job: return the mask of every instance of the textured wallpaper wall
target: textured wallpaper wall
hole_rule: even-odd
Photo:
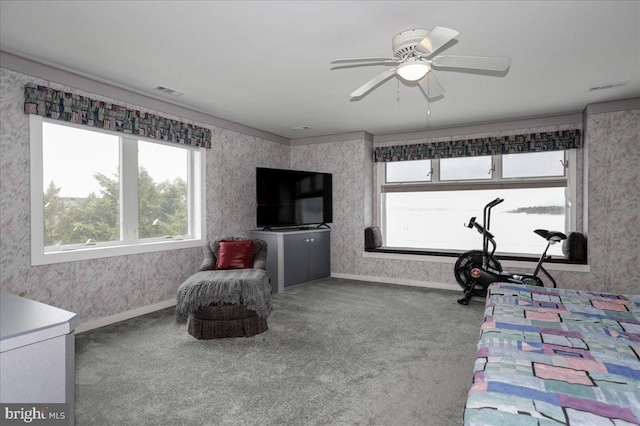
[[[294,169],[333,173],[333,219],[331,237],[331,272],[339,272],[354,271],[355,263],[363,252],[363,230],[370,222],[365,215],[372,210],[369,208],[371,197],[366,188],[370,187],[372,166],[371,157],[371,143],[363,140],[349,140],[345,141],[295,146],[291,147],[291,167]]]
[[[0,67],[0,175],[0,251],[0,289],[14,293],[26,291],[29,298],[78,313],[83,323],[174,299],[177,287],[196,270],[202,259],[202,250],[198,248],[160,252],[30,267],[29,118],[23,112],[23,85],[32,82],[87,95],[109,101],[114,100],[76,90],[5,69]],[[255,226],[255,167],[288,167],[290,147],[203,124],[197,124],[212,129],[213,146],[207,153],[207,235],[209,239],[230,235],[249,235],[249,230]],[[154,110],[158,115],[171,116]]]
[[[581,283],[576,277],[566,277],[572,288],[584,288],[621,293],[639,294],[640,290],[638,283],[640,273],[640,109],[590,114],[586,117],[588,164],[588,198],[589,262],[592,270]]]

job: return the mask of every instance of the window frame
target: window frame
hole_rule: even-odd
[[[31,210],[31,266],[128,255],[198,247],[203,246],[206,233],[206,149],[202,148],[171,144],[166,145],[189,150],[188,183],[188,195],[187,200],[190,229],[189,235],[172,238],[149,238],[141,239],[137,237],[138,206],[137,191],[138,162],[137,157],[137,141],[141,140],[156,143],[164,143],[153,139],[132,135],[55,120],[35,115],[30,115],[30,188]],[[87,131],[100,132],[120,137],[120,224],[121,240],[116,242],[97,242],[93,245],[66,245],[55,251],[46,250],[44,244],[44,225],[43,140],[43,126],[44,122],[73,127]]]
[[[377,200],[379,201],[378,214],[378,222],[384,241],[388,241],[386,221],[386,193],[393,192],[453,191],[460,190],[545,187],[554,186],[565,187],[565,191],[567,213],[565,217],[565,232],[577,231],[577,217],[578,213],[577,198],[577,149],[564,150],[565,177],[544,177],[502,178],[502,154],[492,154],[492,179],[474,180],[440,181],[440,159],[431,159],[431,181],[414,182],[397,182],[387,183],[386,178],[386,162],[377,162],[376,179],[378,183],[375,188]],[[390,250],[425,252],[437,256],[451,256],[458,255],[466,250],[462,249],[451,252],[450,250],[425,248],[408,249],[400,247],[386,247]],[[501,253],[500,256],[519,258],[534,258],[534,255],[525,255],[513,253]],[[482,211],[483,206],[478,206],[478,212]]]

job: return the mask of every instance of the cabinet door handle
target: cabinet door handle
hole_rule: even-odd
[[[314,242],[314,240],[315,239],[311,238],[310,237],[309,242]]]

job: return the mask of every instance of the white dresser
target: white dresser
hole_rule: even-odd
[[[0,403],[64,403],[69,404],[69,416],[73,424],[75,392],[75,329],[79,323],[79,316],[74,313],[5,292],[0,290]]]

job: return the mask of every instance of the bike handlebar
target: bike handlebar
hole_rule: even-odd
[[[473,228],[476,223],[476,216],[472,217],[467,225],[464,225],[469,228]]]
[[[469,222],[469,223],[465,225],[466,227],[471,228],[475,228],[480,234],[485,235],[491,240],[495,238],[492,234],[476,221],[476,217],[472,217]]]
[[[492,208],[493,207],[503,202],[504,200],[505,199],[496,198],[496,199],[487,204],[486,207]]]

